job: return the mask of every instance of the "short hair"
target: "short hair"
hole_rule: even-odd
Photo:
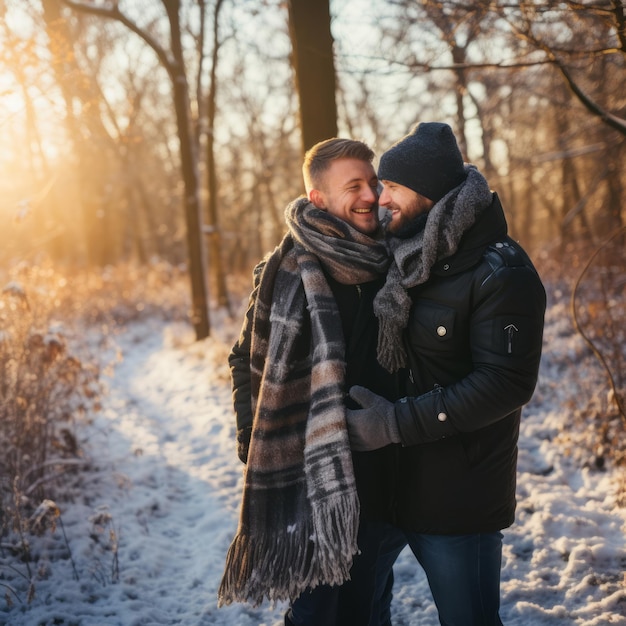
[[[328,169],[333,161],[344,158],[356,159],[372,163],[374,156],[374,151],[362,141],[338,138],[332,138],[317,143],[306,152],[302,168],[303,177],[307,193],[314,188],[320,188],[322,176]]]

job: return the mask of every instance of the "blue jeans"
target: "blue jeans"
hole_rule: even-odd
[[[379,575],[378,564],[379,552],[389,526],[380,522],[372,522],[362,521],[359,528],[358,541],[360,553],[355,556],[350,573],[351,579],[340,586],[321,585],[310,591],[303,592],[291,605],[285,617],[285,625],[290,626],[382,626],[372,616],[376,587]],[[389,613],[389,606],[393,581],[393,572],[391,566],[384,576],[385,580],[376,603],[376,611]]]
[[[502,542],[502,532],[460,535],[434,535],[405,532],[388,525],[378,563],[377,588],[373,611],[380,618],[372,624],[391,625],[390,599],[386,590],[389,580],[388,575],[397,557],[407,544],[426,573],[433,599],[438,610],[441,626],[503,626],[499,615]]]

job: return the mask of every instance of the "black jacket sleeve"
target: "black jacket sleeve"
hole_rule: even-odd
[[[251,399],[250,350],[254,309],[262,270],[265,264],[264,260],[254,269],[254,288],[249,298],[247,309],[239,338],[232,348],[228,358],[231,375],[233,404],[236,418],[236,425],[237,453],[240,460],[246,464],[252,428],[253,417]]]

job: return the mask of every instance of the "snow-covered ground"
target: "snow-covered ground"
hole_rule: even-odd
[[[114,369],[103,411],[81,430],[81,440],[90,469],[83,475],[84,481],[68,501],[58,502],[62,520],[54,534],[33,547],[37,562],[34,599],[25,604],[26,581],[14,571],[0,571],[0,583],[11,585],[23,603],[10,594],[12,605],[0,603],[0,623],[15,626],[147,626],[179,624],[187,626],[277,626],[283,623],[284,605],[253,608],[240,604],[217,609],[216,595],[228,546],[236,528],[243,470],[235,454],[234,429],[226,355],[239,327],[239,321],[213,320],[217,338],[195,343],[189,327],[150,320],[133,325],[115,341],[123,357]],[[519,459],[518,512],[516,524],[506,531],[502,578],[502,619],[507,626],[574,624],[589,626],[626,623],[625,544],[626,510],[616,507],[616,473],[582,469],[555,439],[573,420],[566,399],[576,397],[580,381],[600,374],[582,369],[590,365],[579,339],[567,332],[566,310],[552,307],[547,320],[544,357],[537,391],[523,418]],[[435,625],[439,622],[424,577],[410,552],[404,551],[397,562],[393,613],[395,626]]]

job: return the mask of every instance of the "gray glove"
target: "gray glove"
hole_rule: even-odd
[[[357,410],[346,409],[347,426],[351,449],[355,451],[369,451],[378,449],[393,443],[401,443],[395,411],[395,404],[361,386],[352,386],[349,391],[350,396],[364,408]]]

